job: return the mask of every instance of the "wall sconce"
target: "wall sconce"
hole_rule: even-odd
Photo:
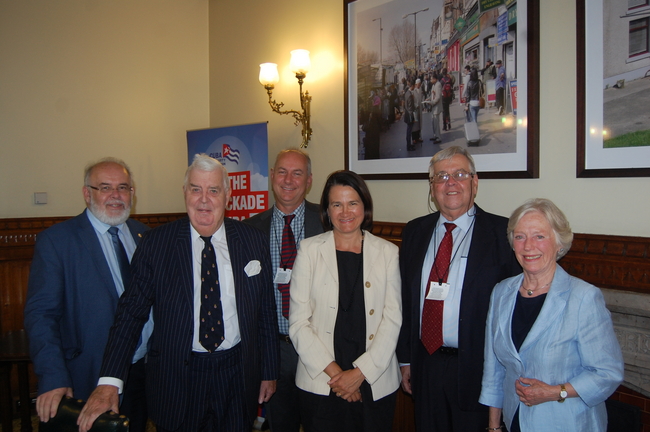
[[[298,80],[300,88],[300,99],[302,112],[294,110],[280,110],[285,105],[282,102],[278,103],[272,99],[272,92],[275,86],[279,81],[279,76],[276,63],[266,63],[260,64],[260,69],[259,80],[266,90],[269,97],[269,104],[274,112],[283,115],[291,114],[294,118],[295,125],[302,124],[302,139],[301,148],[306,148],[313,132],[310,126],[310,106],[311,98],[308,91],[304,93],[302,87],[304,79],[311,66],[309,55],[309,51],[300,49],[291,51],[290,68]]]

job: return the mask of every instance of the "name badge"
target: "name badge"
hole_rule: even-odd
[[[437,300],[442,301],[446,299],[448,295],[450,287],[448,283],[431,282],[428,294],[427,293],[426,299],[431,300]]]
[[[291,279],[292,269],[289,269],[277,268],[276,274],[273,282],[277,284],[289,284]]]

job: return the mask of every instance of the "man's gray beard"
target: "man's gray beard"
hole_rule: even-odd
[[[99,220],[104,223],[112,226],[116,226],[121,224],[125,222],[129,217],[131,208],[131,201],[126,205],[127,203],[123,201],[118,201],[125,205],[125,208],[121,214],[117,216],[112,217],[107,214],[106,209],[100,206],[95,202],[91,195],[89,209],[95,217]]]

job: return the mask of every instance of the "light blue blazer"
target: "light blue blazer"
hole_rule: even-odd
[[[509,430],[515,413],[519,408],[519,418],[522,431],[581,431],[590,432],[605,431],[607,426],[607,415],[604,401],[613,393],[622,380],[624,368],[620,347],[615,336],[609,312],[599,289],[581,280],[569,275],[557,264],[555,275],[541,311],[519,351],[515,349],[511,336],[511,324],[516,298],[523,279],[521,274],[498,283],[492,294],[486,329],[485,356],[482,390],[479,402],[485,405],[503,409],[504,420]],[[580,397],[566,399],[564,403],[549,402],[529,407],[520,402],[515,390],[515,381],[520,377],[538,379],[550,385],[570,383],[575,389]]]

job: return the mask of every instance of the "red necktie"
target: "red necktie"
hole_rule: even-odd
[[[295,216],[294,214],[284,216],[285,223],[282,236],[282,243],[280,267],[284,269],[292,269],[297,253],[295,239],[291,227],[291,223]],[[278,284],[278,289],[281,293],[282,297],[282,313],[285,318],[288,318],[289,314],[290,292],[290,284]]]
[[[446,282],[448,276],[453,246],[453,239],[452,232],[456,225],[452,223],[445,223],[446,232],[441,242],[432,267],[427,285],[422,315],[421,336],[421,340],[430,355],[443,345],[442,324],[443,317],[444,301],[438,300],[426,300],[428,294],[431,286],[431,282]]]

